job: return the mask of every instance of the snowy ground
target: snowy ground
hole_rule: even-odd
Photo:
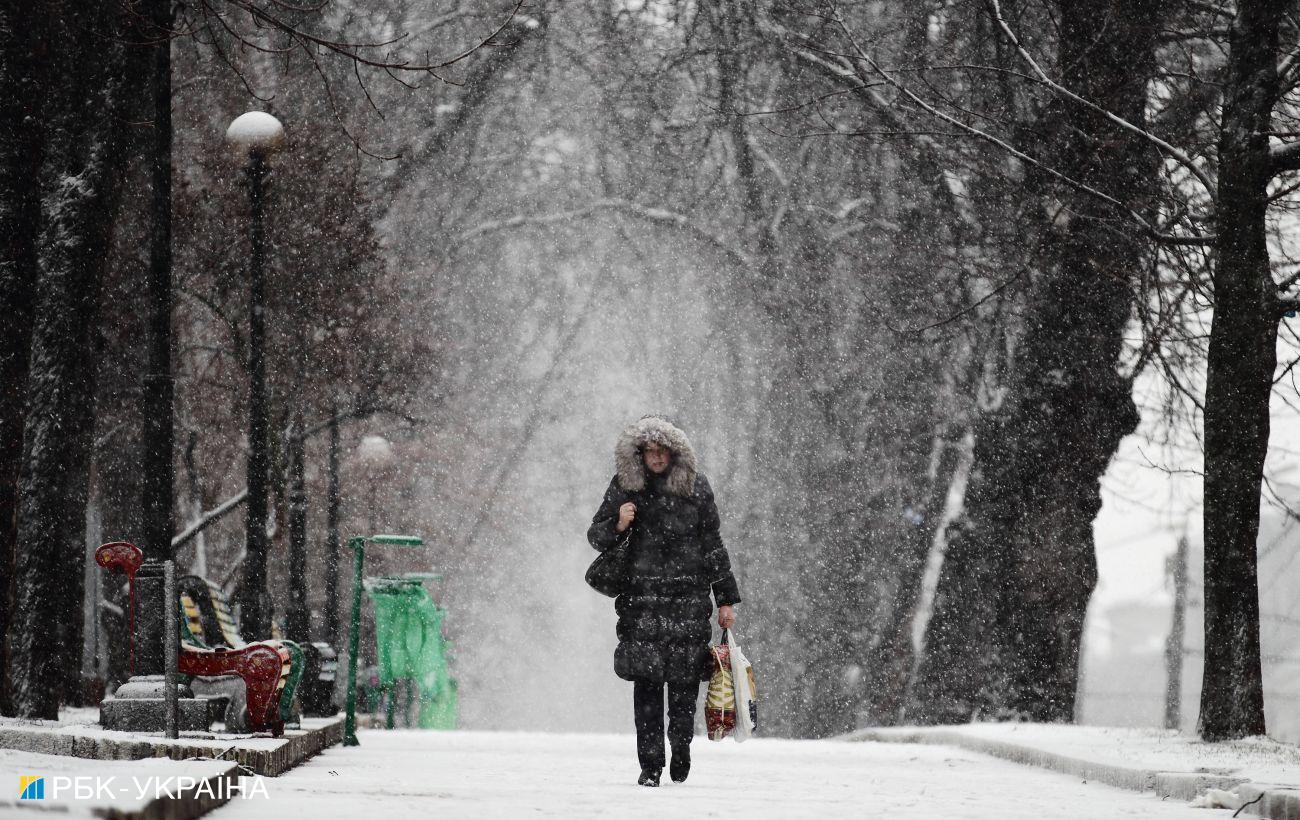
[[[1230,813],[1211,813],[1149,795],[1135,794],[946,747],[893,744],[755,739],[743,744],[695,739],[693,768],[689,782],[650,789],[637,786],[634,740],[631,735],[606,735],[385,731],[363,731],[360,748],[333,748],[269,784],[268,799],[235,800],[210,816],[216,820],[307,818],[427,818],[597,817],[638,818],[666,817],[789,818],[1025,818],[1063,820],[1128,817],[1209,819]]]
[[[174,761],[167,758],[136,760],[101,760],[0,749],[0,778],[10,790],[0,794],[0,818],[52,816],[64,818],[90,818],[110,809],[122,812],[138,811],[146,807],[161,789],[167,792],[180,792],[182,779],[194,781],[223,774],[231,768],[230,762],[207,760]],[[44,796],[39,800],[19,800],[20,777],[25,775],[43,776],[47,782]],[[85,792],[80,794],[69,784],[62,795],[55,792],[54,778],[66,779]]]
[[[144,742],[159,746],[179,744],[191,746],[200,744],[204,746],[225,751],[235,747],[243,749],[273,751],[285,746],[286,738],[298,736],[305,730],[318,729],[340,718],[303,718],[301,729],[287,729],[282,738],[273,738],[267,733],[240,733],[226,732],[222,723],[214,723],[210,731],[180,731],[178,741],[170,741],[158,733],[143,733],[109,730],[100,726],[99,707],[85,708],[63,708],[57,721],[0,717],[0,737],[7,730],[50,734],[52,743],[59,739],[68,740],[74,738],[87,741],[101,740],[125,742]]]
[[[1121,766],[1136,766],[1157,771],[1178,772],[1203,772],[1243,777],[1256,782],[1300,787],[1300,747],[1260,737],[1220,743],[1207,743],[1188,735],[1160,729],[1005,723],[986,723],[944,728],[977,737],[1010,742],[1062,755],[1067,755],[1098,763]]]

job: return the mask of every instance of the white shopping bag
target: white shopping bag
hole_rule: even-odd
[[[735,693],[736,722],[732,735],[737,742],[742,742],[750,737],[755,730],[756,694],[753,690],[753,676],[751,665],[745,657],[736,639],[734,630],[728,630],[731,675]]]

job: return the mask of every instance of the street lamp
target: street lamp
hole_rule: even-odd
[[[357,456],[368,474],[370,486],[369,491],[368,530],[373,533],[377,530],[376,520],[377,516],[376,490],[380,476],[396,459],[390,442],[381,435],[364,436],[357,447]]]
[[[266,584],[267,539],[266,528],[269,461],[269,412],[265,379],[264,340],[265,336],[264,227],[264,198],[268,159],[284,142],[284,129],[275,116],[254,110],[237,117],[227,129],[226,138],[246,164],[251,221],[250,230],[249,370],[250,374],[247,479],[246,555],[243,570],[241,621],[247,633],[256,636],[270,635],[270,615]]]
[[[357,456],[366,467],[376,472],[390,465],[395,457],[391,444],[383,435],[368,435],[363,437],[357,448]]]

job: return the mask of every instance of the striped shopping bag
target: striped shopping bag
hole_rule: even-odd
[[[707,732],[710,740],[719,741],[732,734],[738,742],[747,739],[757,726],[757,709],[756,690],[753,669],[728,631],[724,630],[720,643],[710,647],[714,670],[707,689],[705,715]],[[745,716],[738,728],[736,719],[738,710]]]

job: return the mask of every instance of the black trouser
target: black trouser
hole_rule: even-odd
[[[661,769],[665,767],[664,694],[666,685],[668,718],[667,736],[671,745],[689,744],[693,736],[696,705],[700,682],[695,680],[659,682],[638,679],[634,681],[634,714],[639,762],[643,769]]]

